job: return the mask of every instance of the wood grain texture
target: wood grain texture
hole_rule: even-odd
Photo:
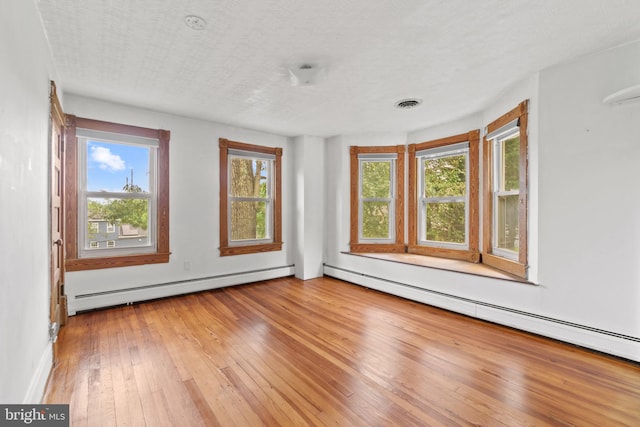
[[[53,368],[44,403],[70,403],[71,426],[111,425],[314,426],[563,425],[640,425],[640,365],[391,296],[330,278],[307,280],[284,278],[72,316],[60,335],[60,362]]]
[[[514,261],[493,254],[493,189],[492,185],[493,179],[493,152],[492,142],[486,139],[486,134],[483,140],[483,176],[484,182],[483,201],[484,205],[483,214],[483,247],[482,262],[494,267],[527,279],[528,259],[528,121],[529,100],[525,100],[513,109],[489,124],[485,130],[489,133],[518,118],[520,130],[519,161],[519,247],[518,260]]]

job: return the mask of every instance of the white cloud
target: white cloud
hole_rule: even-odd
[[[91,159],[99,164],[97,166],[101,169],[105,169],[111,171],[119,171],[125,169],[125,163],[123,159],[118,155],[112,153],[108,148],[97,146],[91,146]]]

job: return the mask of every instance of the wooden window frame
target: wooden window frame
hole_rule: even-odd
[[[483,143],[483,169],[484,173],[483,200],[483,243],[482,262],[492,267],[526,279],[528,266],[528,149],[528,114],[529,100],[525,100],[516,107],[487,125]],[[493,153],[492,140],[487,139],[488,134],[506,125],[514,120],[518,120],[520,136],[519,156],[519,249],[517,261],[498,256],[493,253],[493,199],[492,195],[493,177]]]
[[[416,144],[409,144],[408,149],[409,154],[408,161],[408,190],[409,194],[408,201],[408,236],[409,242],[407,248],[407,253],[456,259],[476,263],[480,262],[479,241],[479,150],[480,130],[473,130],[466,133]],[[446,248],[419,244],[418,207],[418,173],[416,152],[454,144],[468,142],[469,146],[468,156],[469,160],[469,165],[468,212],[468,220],[467,235],[468,249],[462,249]]]
[[[402,253],[406,250],[404,242],[404,201],[405,149],[404,145],[397,146],[350,146],[350,153],[350,251],[362,253],[373,252],[379,252]],[[360,185],[359,178],[360,177],[358,154],[396,154],[395,197],[395,243],[360,243],[359,238],[359,191]]]
[[[267,147],[229,140],[221,137],[219,141],[220,157],[220,173],[219,177],[220,187],[220,256],[229,256],[282,250],[282,182],[281,175],[283,150],[279,147]],[[275,192],[273,196],[273,233],[272,242],[246,245],[230,245],[228,222],[228,188],[229,183],[228,170],[228,164],[229,148],[249,152],[268,154],[275,156],[273,176]]]
[[[66,212],[65,235],[66,255],[65,266],[67,271],[76,271],[164,263],[169,262],[170,253],[169,246],[169,150],[170,132],[162,129],[152,129],[66,115],[65,120],[65,206]],[[76,135],[76,128],[81,128],[157,139],[159,143],[157,158],[158,165],[157,186],[156,247],[154,252],[116,256],[84,258],[79,258],[78,237],[78,143]]]

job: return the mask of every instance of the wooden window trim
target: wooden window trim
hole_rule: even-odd
[[[381,252],[402,253],[406,250],[404,242],[404,203],[405,145],[400,145],[396,146],[350,146],[350,252]],[[395,183],[396,181],[395,220],[395,243],[371,243],[365,244],[359,243],[359,213],[359,169],[358,154],[382,153],[397,154]]]
[[[65,265],[67,271],[76,271],[164,263],[169,262],[170,253],[169,246],[169,150],[170,132],[166,130],[158,130],[77,117],[73,115],[65,115],[65,208],[66,212],[65,233],[66,260]],[[77,225],[79,220],[78,215],[78,146],[76,132],[77,127],[82,128],[159,139],[158,158],[157,193],[156,248],[155,253],[89,258],[79,258]]]
[[[408,164],[408,190],[409,194],[408,201],[408,240],[407,253],[456,259],[476,263],[480,262],[479,241],[479,141],[480,130],[473,130],[466,133],[416,144],[410,144],[408,148],[409,153]],[[418,175],[415,152],[469,141],[469,187],[468,208],[469,212],[468,241],[468,249],[457,249],[418,245]]]
[[[487,125],[486,132],[483,143],[483,165],[484,175],[483,198],[483,245],[482,262],[488,265],[526,279],[528,266],[528,235],[527,231],[528,227],[528,112],[529,100],[525,100],[516,107],[494,121]],[[491,140],[487,140],[486,135],[516,119],[519,119],[520,136],[519,157],[519,225],[519,252],[517,261],[511,260],[492,254],[493,214],[492,181],[493,175],[493,161]]]
[[[267,147],[229,140],[224,138],[219,138],[220,158],[220,173],[219,177],[220,187],[220,256],[228,256],[275,251],[280,251],[283,245],[282,238],[282,190],[281,169],[282,148],[278,147]],[[275,166],[274,170],[275,190],[273,205],[274,224],[273,225],[273,242],[263,244],[243,245],[229,246],[228,221],[228,149],[236,149],[251,152],[270,154],[275,155]]]

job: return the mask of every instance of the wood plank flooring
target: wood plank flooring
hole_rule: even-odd
[[[467,425],[498,426],[565,425],[588,426],[640,425],[640,365],[387,295],[327,277],[305,281],[286,278],[76,315],[70,319],[60,336],[60,362],[52,372],[44,399],[44,403],[70,403],[71,426],[412,426]]]

